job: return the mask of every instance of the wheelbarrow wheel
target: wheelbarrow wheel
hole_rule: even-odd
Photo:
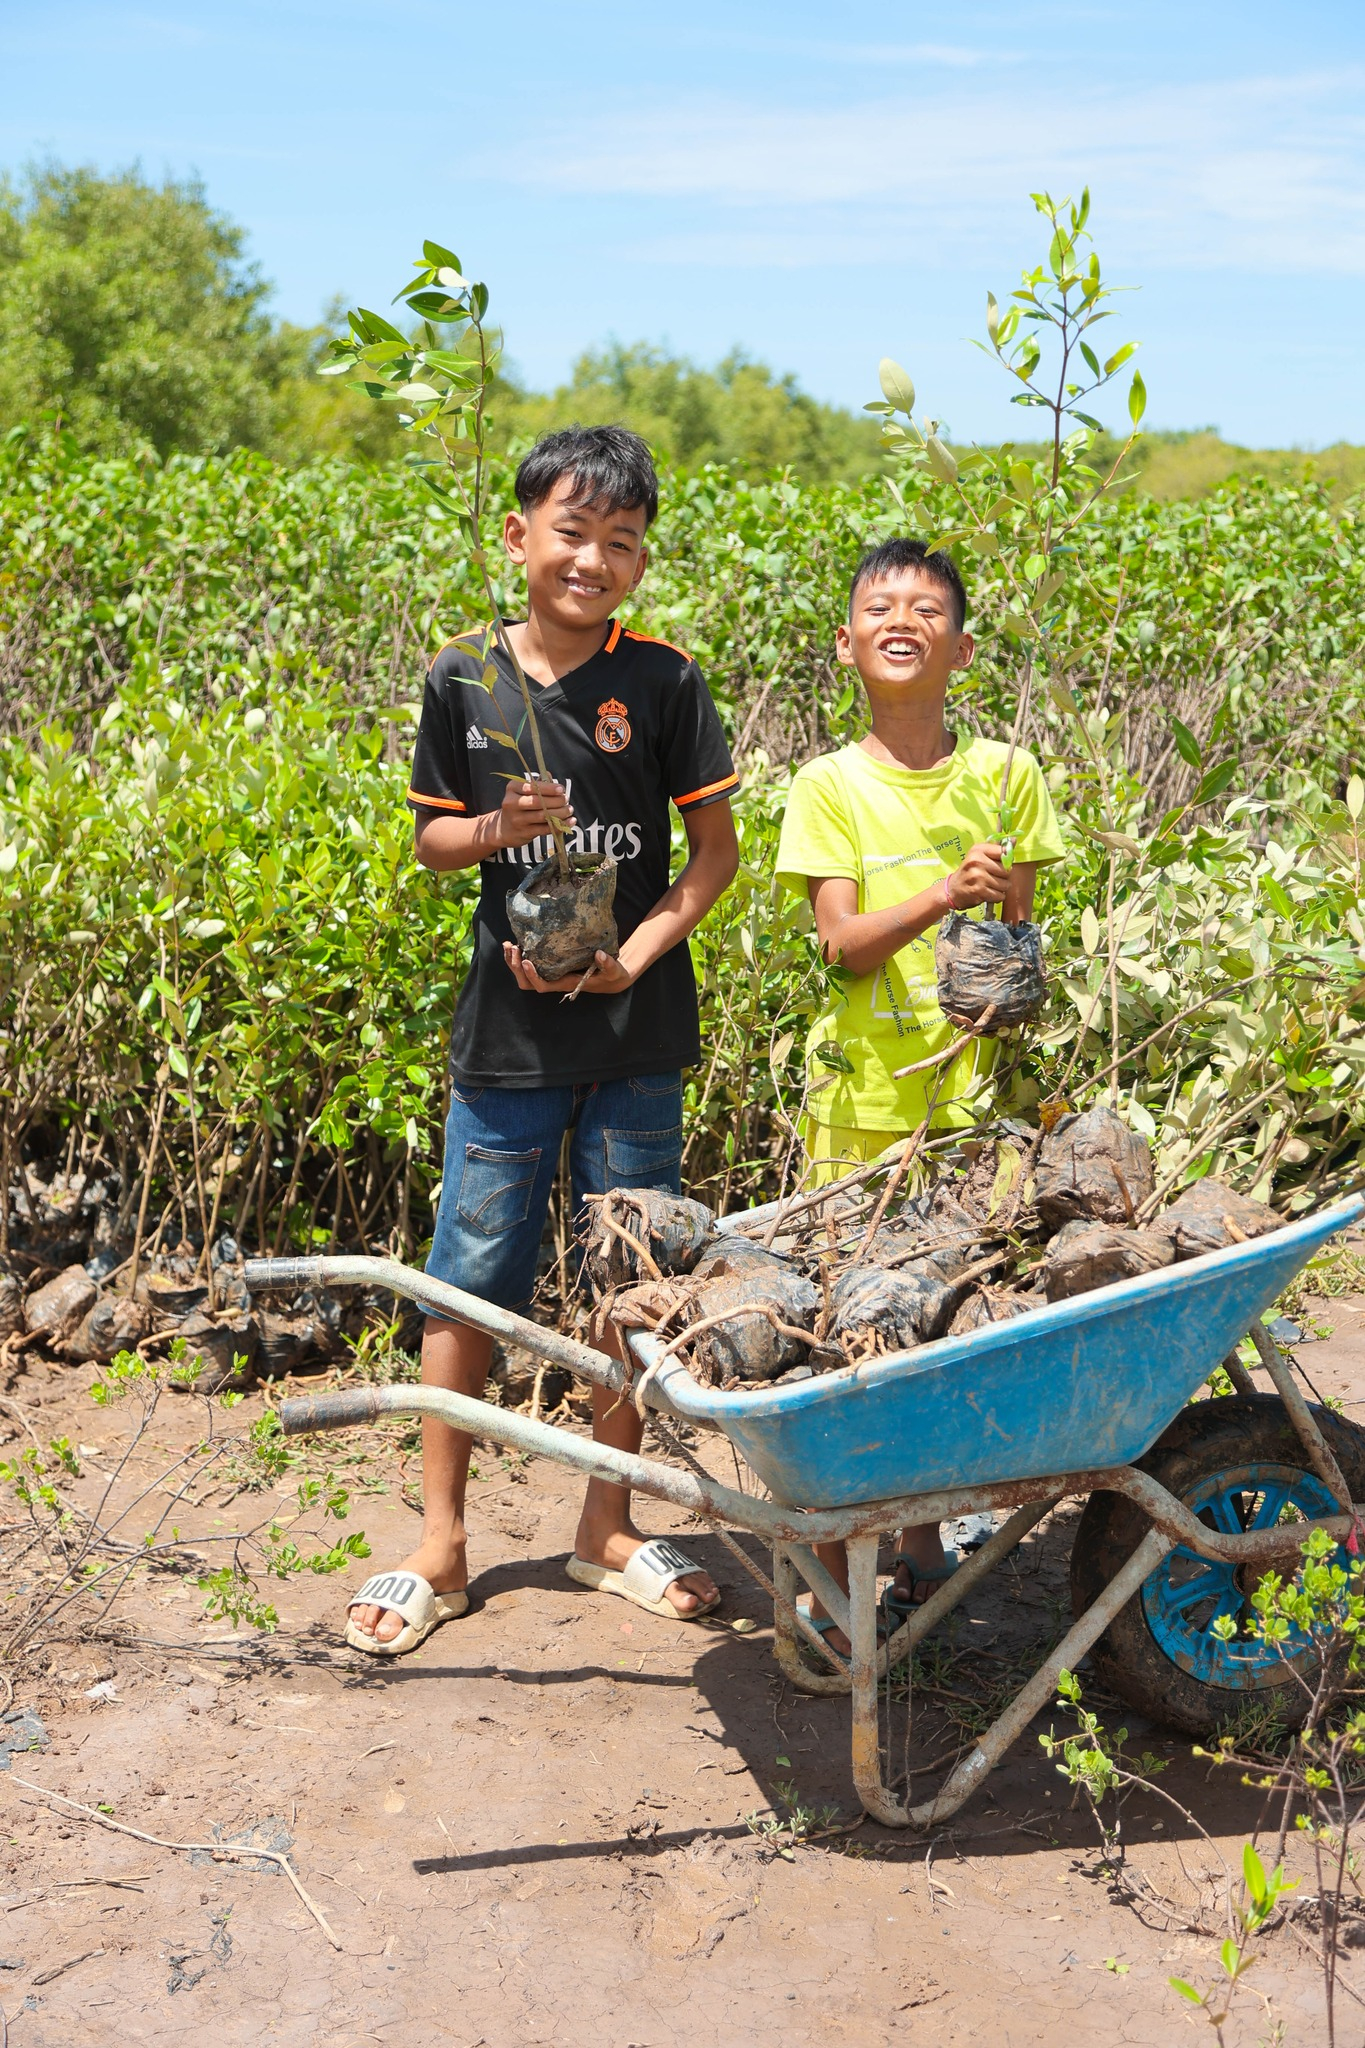
[[[1307,1642],[1297,1654],[1287,1645],[1287,1657],[1259,1642],[1251,1631],[1251,1595],[1265,1568],[1224,1565],[1182,1547],[1171,1553],[1115,1618],[1091,1652],[1096,1675],[1119,1697],[1155,1722],[1203,1738],[1254,1705],[1288,1729],[1302,1720],[1309,1698],[1294,1669],[1311,1678],[1314,1661]],[[1210,1527],[1231,1534],[1334,1513],[1332,1497],[1309,1463],[1302,1444],[1278,1397],[1257,1395],[1201,1401],[1185,1410],[1137,1464]],[[1139,1507],[1119,1494],[1098,1491],[1091,1496],[1077,1529],[1071,1560],[1072,1604],[1077,1617],[1091,1605],[1131,1555],[1151,1525]],[[1314,1417],[1330,1443],[1355,1501],[1365,1500],[1365,1430],[1316,1407]],[[1222,1615],[1234,1617],[1238,1631],[1226,1642],[1212,1630]]]

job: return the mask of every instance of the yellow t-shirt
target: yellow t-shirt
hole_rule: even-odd
[[[999,742],[960,734],[953,755],[930,771],[914,772],[880,762],[855,744],[809,763],[795,775],[782,827],[777,866],[779,880],[804,897],[809,878],[843,877],[857,881],[859,914],[890,908],[925,889],[957,867],[972,844],[997,839],[1000,786],[1007,747]],[[820,1124],[911,1131],[923,1122],[940,1069],[894,1079],[894,1070],[939,1053],[958,1031],[938,1006],[933,926],[870,974],[832,983],[827,1008],[812,1026],[806,1052],[811,1083],[810,1112]],[[1064,853],[1044,776],[1031,756],[1016,750],[1010,777],[1017,861],[1048,863]],[[960,1100],[995,1061],[996,1043],[977,1039],[948,1069],[934,1109],[934,1123],[952,1126],[971,1121]],[[840,1071],[817,1058],[817,1047],[833,1041],[852,1069]]]

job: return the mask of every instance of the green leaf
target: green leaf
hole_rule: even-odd
[[[1359,774],[1353,774],[1348,781],[1345,800],[1348,813],[1354,822],[1358,822],[1365,810],[1365,782]]]
[[[895,360],[888,357],[881,360],[879,367],[879,382],[885,398],[896,408],[908,415],[913,412],[916,397],[914,385],[907,373]]]
[[[826,1068],[849,1076],[855,1072],[854,1066],[840,1045],[833,1041],[825,1041],[815,1047],[813,1056],[818,1063]]]
[[[1135,352],[1138,344],[1132,342],[1125,344],[1112,354],[1105,362],[1103,367],[1105,376],[1110,378]]]
[[[1283,920],[1292,925],[1296,915],[1294,905],[1280,882],[1271,876],[1265,876],[1261,878],[1261,890]]]
[[[950,484],[956,481],[958,476],[958,466],[955,459],[936,434],[929,434],[926,443],[926,455],[930,467],[939,481]]]
[[[520,749],[516,741],[511,735],[494,728],[482,728],[486,737],[494,742],[520,754]]]
[[[446,291],[425,289],[411,296],[407,302],[415,312],[430,320],[446,323],[465,317],[462,309]]]
[[[1228,759],[1208,771],[1203,777],[1191,801],[1192,805],[1199,805],[1210,801],[1225,791],[1236,776],[1238,764],[1235,759]]]
[[[365,338],[367,342],[383,340],[388,340],[398,343],[403,351],[411,349],[411,344],[401,331],[381,316],[366,308],[360,308],[360,314],[370,331]]]
[[[1203,762],[1202,750],[1194,734],[1179,718],[1172,714],[1170,721],[1177,751],[1183,761],[1197,771],[1202,770]]]
[[[1200,1993],[1186,1981],[1175,1977],[1171,1977],[1167,1980],[1169,1986],[1181,1996],[1195,2005],[1199,2005],[1203,2002]]]
[[[1140,854],[1141,849],[1137,840],[1130,835],[1120,832],[1086,827],[1082,827],[1090,838],[1112,849],[1124,852],[1134,856]]]
[[[1253,1845],[1249,1842],[1244,1845],[1243,1858],[1244,1876],[1248,1891],[1253,1899],[1258,1903],[1264,1899],[1267,1889],[1267,1879],[1263,1864]]]
[[[430,240],[423,240],[423,258],[427,264],[438,267],[446,267],[458,273],[460,269],[460,260],[451,250]]]
[[[370,345],[360,351],[359,360],[369,366],[377,368],[400,359],[408,358],[412,354],[411,343],[401,341],[385,341]]]
[[[1129,394],[1128,409],[1130,418],[1135,426],[1142,420],[1146,407],[1146,396],[1145,385],[1140,372],[1135,370]]]

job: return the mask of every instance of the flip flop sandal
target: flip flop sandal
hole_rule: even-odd
[[[835,1629],[838,1625],[832,1617],[826,1616],[818,1618],[814,1617],[807,1606],[798,1602],[798,1610],[803,1620],[818,1634],[823,1637]],[[883,1616],[878,1616],[877,1631],[879,1640],[885,1641],[894,1631],[895,1625]],[[835,1654],[843,1658],[844,1653],[835,1650]]]
[[[797,1610],[802,1620],[818,1635],[823,1638],[839,1626],[831,1616],[824,1616],[817,1618],[810,1612],[809,1604],[797,1601]],[[846,1664],[848,1660],[846,1655],[830,1645],[833,1654]],[[798,1646],[803,1655],[808,1655],[811,1647],[808,1643],[801,1643],[798,1638]],[[814,1663],[811,1668],[819,1669],[824,1668]]]
[[[703,1568],[666,1539],[651,1539],[637,1548],[623,1569],[617,1570],[572,1556],[565,1567],[570,1579],[593,1590],[621,1597],[653,1614],[669,1619],[692,1621],[712,1612],[720,1603],[720,1594],[684,1615],[665,1597],[667,1588],[681,1578],[701,1572]]]
[[[385,1642],[359,1629],[349,1618],[344,1637],[349,1646],[376,1656],[399,1656],[420,1647],[443,1622],[463,1617],[470,1605],[466,1590],[438,1594],[424,1578],[410,1571],[394,1571],[371,1576],[348,1603],[347,1613],[362,1605],[374,1605],[399,1615],[404,1625],[393,1639]]]
[[[952,1577],[958,1568],[958,1558],[956,1550],[945,1550],[943,1564],[921,1569],[904,1553],[896,1553],[896,1565],[905,1564],[910,1573],[912,1584],[908,1595],[899,1591],[893,1580],[883,1591],[882,1604],[887,1614],[899,1625],[912,1617],[924,1603],[914,1597],[917,1586],[939,1584]]]

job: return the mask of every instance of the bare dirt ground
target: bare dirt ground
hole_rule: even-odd
[[[1096,1825],[1037,1745],[1044,1714],[965,1812],[926,1843],[863,1823],[816,1835],[819,1808],[853,1824],[846,1702],[797,1696],[776,1674],[762,1595],[712,1535],[642,1502],[642,1526],[679,1535],[727,1589],[722,1621],[671,1625],[572,1585],[563,1574],[577,1512],[578,1484],[550,1463],[518,1469],[485,1449],[473,1490],[475,1606],[410,1659],[378,1665],[340,1644],[343,1601],[369,1567],[279,1586],[280,1632],[266,1639],[205,1621],[197,1587],[161,1573],[120,1603],[137,1641],[55,1644],[46,1676],[22,1679],[16,1703],[39,1711],[51,1740],[0,1777],[7,1845],[0,1877],[0,1996],[13,2048],[103,2048],[109,2043],[503,2048],[824,2043],[1165,2044],[1209,2031],[1166,1985],[1170,1975],[1213,1982],[1216,1941],[1122,1902],[1101,1870]],[[1064,1624],[1073,1511],[1048,1521],[939,1636],[915,1722],[912,1763],[945,1767],[990,1704]],[[1190,1744],[1128,1717],[1133,1744],[1169,1760],[1160,1784],[1204,1819],[1213,1849],[1155,1795],[1132,1796],[1123,1825],[1130,1860],[1186,1913],[1210,1899],[1256,1821],[1261,1797],[1191,1755]],[[1320,2043],[1327,2037],[1318,1967],[1286,1930],[1264,1941],[1227,2040]],[[127,1413],[90,1406],[86,1372],[33,1365],[12,1392],[35,1432],[92,1446],[84,1479],[115,1452]],[[415,1536],[393,1438],[348,1437],[358,1493],[350,1520],[368,1533],[376,1566],[399,1560]],[[115,1834],[22,1789],[22,1778],[171,1842],[240,1838],[285,1849],[337,1938],[335,1948],[279,1869],[191,1857]],[[1365,1422],[1365,1298],[1312,1305],[1335,1334],[1302,1354],[1314,1382]],[[1360,2041],[1365,2009],[1340,1991],[1338,2041]],[[174,1451],[198,1426],[185,1399],[159,1436]],[[227,1527],[241,1501],[207,1504],[185,1530]],[[813,1839],[762,1833],[795,1802]],[[706,1460],[733,1479],[727,1453],[709,1445]],[[1093,1701],[1112,1726],[1121,1712],[1096,1691]]]

